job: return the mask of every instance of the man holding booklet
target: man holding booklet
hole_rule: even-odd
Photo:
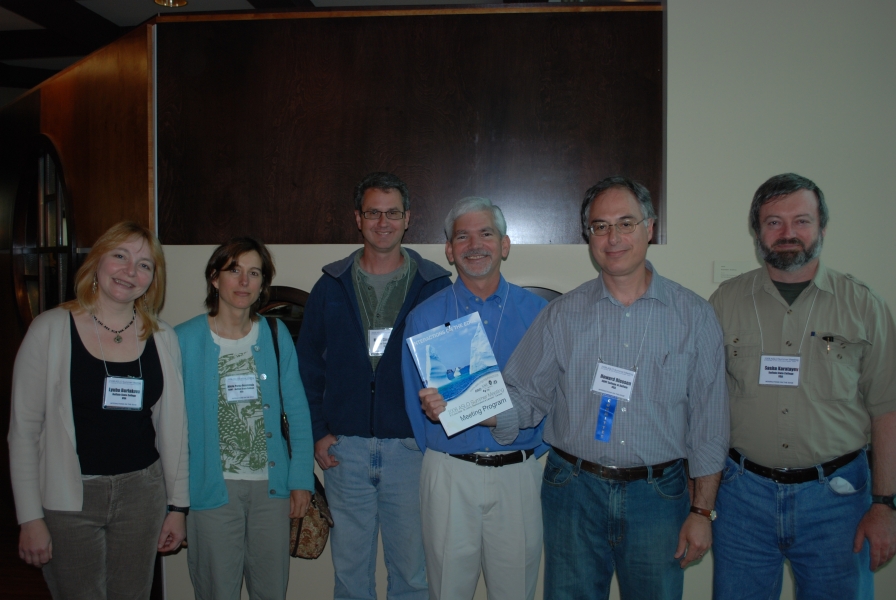
[[[611,177],[588,189],[582,207],[582,226],[601,275],[556,300],[537,317],[503,373],[514,407],[496,416],[495,439],[506,442],[544,418],[544,438],[552,447],[544,472],[541,500],[545,522],[545,599],[608,598],[613,572],[617,572],[621,598],[681,599],[683,590],[683,567],[702,557],[711,545],[715,496],[728,448],[729,419],[722,332],[710,305],[691,291],[659,275],[646,257],[656,215],[646,187],[623,177]],[[684,458],[695,484],[690,499]]]
[[[456,599],[473,598],[482,568],[491,599],[517,600],[534,598],[542,545],[542,519],[540,502],[541,466],[536,459],[548,449],[542,442],[542,423],[521,430],[513,443],[503,446],[495,442],[488,427],[478,423],[492,410],[510,406],[498,369],[502,369],[532,321],[547,303],[541,298],[507,282],[500,274],[501,261],[508,256],[510,244],[502,211],[485,198],[465,198],[456,203],[445,222],[447,260],[457,265],[459,280],[416,307],[407,318],[405,338],[415,337],[434,345],[419,345],[416,360],[406,343],[402,364],[406,407],[418,446],[425,451],[420,482],[421,509],[427,574],[431,599]],[[449,357],[438,343],[441,338],[472,331],[466,359]],[[441,383],[463,385],[474,398],[445,401],[436,388],[447,389]],[[454,426],[438,421],[446,409],[467,421]],[[451,410],[451,402],[464,402],[463,411]],[[431,387],[424,388],[417,361]],[[446,430],[454,432],[459,427],[466,428],[448,437]]]

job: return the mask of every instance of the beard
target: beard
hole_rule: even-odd
[[[761,258],[772,267],[781,271],[789,272],[796,271],[819,256],[823,245],[823,236],[819,235],[811,245],[807,248],[803,242],[797,238],[778,239],[771,247],[764,245],[761,239],[757,239],[758,249]],[[799,245],[801,250],[776,251],[775,247],[781,245]]]
[[[473,249],[463,253],[460,257],[461,260],[457,261],[457,265],[463,270],[465,274],[471,277],[475,277],[484,275],[489,272],[495,259],[489,251],[482,249]],[[488,257],[488,260],[482,260],[478,267],[467,263],[466,259],[471,256],[477,256]]]

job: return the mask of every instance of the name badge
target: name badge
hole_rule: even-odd
[[[759,385],[783,386],[788,387],[798,387],[801,360],[801,356],[775,355],[762,355],[760,364]]]
[[[617,367],[604,363],[599,363],[594,379],[591,391],[598,394],[607,394],[626,401],[630,401],[633,387],[636,375],[635,371],[625,369]]]
[[[382,356],[390,337],[393,328],[384,328],[382,329],[371,329],[368,333],[368,342],[369,356]]]
[[[246,374],[244,375],[234,375],[225,377],[225,382],[226,398],[227,402],[244,402],[258,399],[257,386],[256,378],[254,374]]]
[[[144,382],[142,379],[129,377],[116,377],[108,376],[105,380],[105,386],[103,404],[103,409],[116,410],[141,410],[143,406],[143,396]]]
[[[615,396],[603,394],[601,398],[597,423],[594,439],[601,442],[609,442],[611,434],[617,402],[617,398]]]

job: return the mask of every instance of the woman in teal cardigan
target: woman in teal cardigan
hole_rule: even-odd
[[[189,435],[191,511],[187,519],[188,563],[196,599],[239,599],[244,575],[250,597],[285,598],[289,571],[289,517],[305,516],[314,487],[312,438],[308,405],[299,374],[297,359],[287,327],[277,320],[280,358],[278,366],[269,324],[256,313],[267,300],[275,268],[266,246],[251,237],[233,239],[215,250],[206,267],[208,311],[176,327],[181,348]],[[280,427],[281,397],[283,410],[288,418],[291,456]]]

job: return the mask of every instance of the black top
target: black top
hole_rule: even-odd
[[[804,289],[808,287],[812,280],[807,280],[809,281],[794,283],[789,283],[774,281],[772,281],[784,300],[791,306]]]
[[[82,475],[115,475],[145,469],[160,458],[155,446],[156,433],[151,418],[151,408],[161,397],[164,382],[161,364],[153,336],[148,337],[141,359],[128,362],[105,362],[90,355],[83,343],[71,316],[71,371],[70,384],[77,449]],[[140,376],[141,364],[144,383],[143,409],[139,410],[103,410],[103,401],[107,368],[110,376]]]

